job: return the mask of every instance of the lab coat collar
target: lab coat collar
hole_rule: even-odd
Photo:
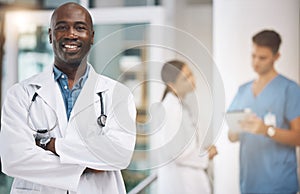
[[[53,85],[57,85],[56,81],[54,79],[53,66],[51,66],[46,68],[46,70],[32,78],[29,82],[30,85],[34,85],[38,87],[40,89],[37,91],[39,95],[44,94],[46,95],[44,96],[52,96],[49,89],[54,88],[56,87]],[[110,88],[110,84],[109,84],[107,79],[100,75],[101,76],[98,75],[90,64],[87,64],[90,66],[89,77],[86,84],[85,83],[83,89],[86,88],[86,85],[90,86],[89,87],[93,86],[95,87],[91,87],[95,90],[91,93],[96,93],[103,92],[109,89]],[[52,97],[49,101],[53,100],[53,98]]]
[[[60,93],[60,90],[58,85],[54,79],[53,66],[49,66],[51,67],[47,67],[42,73],[38,74],[29,81],[29,85],[33,85],[33,86],[37,87],[37,90],[35,91],[44,101],[48,103],[49,106],[55,110],[56,110],[56,104],[58,99],[61,99],[61,102],[64,104],[62,97]]]
[[[65,110],[64,103],[59,86],[55,80],[53,70],[53,66],[49,66],[41,73],[36,75],[36,76],[29,80],[29,84],[37,87],[38,88],[35,92],[55,111],[57,115],[60,124],[60,128],[64,129],[67,125],[67,118]],[[100,75],[98,75],[90,64],[88,64],[90,67],[88,78],[81,91],[71,113],[69,121],[79,112],[83,110],[93,104],[98,99],[94,97],[96,93],[108,91],[111,87],[107,79]],[[64,133],[61,131],[63,135]]]
[[[108,79],[104,78],[104,76],[97,74],[92,66],[90,65],[89,77],[86,82],[89,83],[89,86],[95,86],[93,87],[94,89],[93,93],[105,92],[105,91],[110,89],[111,85],[108,81]],[[95,82],[88,81],[90,77],[91,79],[92,77]],[[87,85],[86,83],[85,85]],[[91,84],[93,85],[90,85]]]
[[[100,76],[95,72],[93,68],[90,68],[90,71],[88,77],[77,99],[70,116],[70,120],[78,114],[76,113],[78,113],[94,104],[95,102],[99,100],[99,98],[95,98],[95,94],[98,97],[97,93],[106,91],[109,89],[109,85],[107,81],[104,77]]]
[[[54,110],[57,116],[59,125],[59,130],[61,137],[64,133],[63,129],[65,129],[67,125],[67,118],[65,109],[65,105],[63,100],[59,86],[55,80],[54,79],[53,66],[51,66],[46,68],[43,72],[30,79],[28,84],[33,86],[37,88],[38,89],[34,92],[40,97]]]

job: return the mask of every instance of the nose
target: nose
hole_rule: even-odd
[[[255,65],[257,64],[259,60],[258,59],[257,57],[253,56],[252,59],[252,64]]]
[[[70,28],[69,28],[67,36],[69,37],[67,38],[74,39],[78,38],[78,36],[76,33],[76,30],[72,27]]]
[[[195,89],[196,83],[196,81],[194,77],[192,79],[192,85]]]
[[[196,83],[195,82],[195,78],[192,74],[188,79],[189,83],[193,86],[191,87],[195,87]]]

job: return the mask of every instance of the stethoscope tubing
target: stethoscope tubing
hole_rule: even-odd
[[[37,129],[34,125],[33,127],[30,123],[30,111],[33,104],[33,102],[35,102],[37,96],[38,96],[37,92],[35,92],[33,96],[30,104],[28,109],[27,116],[26,121],[27,119],[27,124],[32,131],[39,133],[46,133],[52,131],[58,124],[58,119],[56,114],[54,110],[50,107],[50,108],[53,112],[55,116],[55,123],[51,128],[47,129]]]
[[[27,123],[28,125],[31,130],[37,133],[41,133],[43,134],[48,132],[48,133],[54,129],[58,124],[58,119],[56,114],[54,110],[50,107],[50,108],[53,112],[55,116],[55,123],[51,128],[47,129],[38,129],[30,124],[30,111],[33,104],[36,100],[36,97],[39,95],[37,94],[39,93],[35,92],[31,100],[31,102],[28,109],[27,114],[27,119],[26,117]],[[97,118],[97,122],[99,126],[104,127],[105,127],[106,123],[107,116],[104,112],[104,106],[102,92],[100,92],[96,94],[98,94],[100,98],[100,107],[101,113],[99,117]]]

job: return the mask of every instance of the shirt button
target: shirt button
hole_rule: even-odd
[[[64,89],[68,89],[68,87],[66,86],[64,86]]]
[[[60,77],[64,79],[66,77],[63,75]]]

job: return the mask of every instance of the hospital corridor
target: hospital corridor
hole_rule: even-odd
[[[0,87],[1,91],[0,160],[0,194],[48,194],[197,194],[300,194],[300,0],[100,0],[0,0]]]

